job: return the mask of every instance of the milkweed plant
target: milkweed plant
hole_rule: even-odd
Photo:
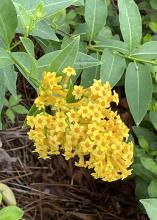
[[[0,7],[0,129],[5,129],[8,125],[16,125],[17,114],[28,115],[24,125],[29,125],[30,129],[28,133],[29,138],[34,141],[34,151],[38,153],[39,157],[44,159],[61,154],[68,160],[73,158],[76,166],[88,168],[94,178],[110,182],[124,179],[132,174],[136,183],[135,190],[136,195],[146,209],[150,218],[156,220],[157,198],[157,107],[157,19],[156,15],[157,5],[157,0],[119,0],[115,1],[107,0],[35,0],[0,0]],[[22,97],[17,90],[17,77],[21,73],[38,95],[29,111],[26,107]],[[124,111],[129,113],[129,130],[118,113],[119,96],[125,103]],[[114,91],[115,87],[118,94]]]
[[[71,67],[66,67],[60,74],[55,72],[44,72],[42,78],[38,96],[35,101],[35,104],[39,110],[43,111],[35,116],[27,116],[27,124],[32,128],[28,133],[30,139],[34,141],[36,149],[35,150],[41,158],[48,158],[53,155],[63,154],[67,160],[71,158],[77,158],[74,165],[81,167],[86,167],[93,170],[92,175],[93,176],[109,182],[125,178],[131,174],[130,164],[132,164],[133,156],[133,142],[128,142],[127,144],[129,130],[123,122],[117,112],[114,112],[111,108],[111,103],[119,103],[118,94],[114,91],[112,92],[109,82],[103,83],[99,80],[95,80],[89,88],[85,89],[81,86],[74,85],[69,95],[68,85],[69,85],[71,76],[76,74],[75,70]]]

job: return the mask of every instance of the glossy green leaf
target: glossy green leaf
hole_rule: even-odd
[[[100,79],[101,79],[103,83],[109,82],[112,88],[118,81],[119,81],[123,74],[126,67],[126,63],[124,58],[114,53],[110,50],[106,49],[104,49],[101,60],[102,62],[102,63],[100,71]]]
[[[139,58],[150,59],[157,59],[157,41],[152,41],[148,42],[140,46],[137,50],[133,51],[134,52],[130,55],[133,57]]]
[[[94,47],[99,48],[106,48],[116,51],[120,52],[124,54],[129,54],[129,52],[128,45],[124,42],[117,40],[111,39],[107,39],[105,37],[102,44],[101,42],[95,45],[94,46]]]
[[[131,51],[140,45],[142,34],[142,25],[141,18],[138,7],[135,2],[134,0],[120,0],[118,1],[119,15],[120,27],[121,31],[124,41],[128,44],[130,51]]]
[[[2,48],[0,48],[0,68],[3,68],[10,65],[14,63],[10,56],[10,54]]]
[[[157,199],[143,199],[139,201],[144,205],[144,206],[148,215],[150,220],[156,220],[157,212]]]
[[[67,67],[68,66],[74,66],[74,65],[77,55],[79,47],[79,42],[80,38],[78,37],[76,37],[71,43],[58,53],[56,57],[51,62],[50,68],[49,69],[50,71],[54,71],[59,72],[63,70],[63,68]]]
[[[87,32],[88,30],[89,41],[95,40],[95,38],[104,26],[105,26],[107,14],[107,2],[103,0],[86,0],[85,5],[85,20],[88,28]]]
[[[157,198],[157,180],[155,179],[153,180],[152,180],[148,187],[148,193],[151,198]]]
[[[21,40],[24,47],[26,51],[30,56],[35,57],[34,49],[34,45],[32,41],[28,38],[24,37],[20,37],[20,41]]]
[[[6,44],[7,49],[9,48],[10,44],[11,41],[14,36],[16,27],[17,27],[17,17],[15,8],[11,0],[1,0],[0,3],[0,36],[1,36],[3,40]]]
[[[128,67],[127,68],[125,80],[125,90],[127,98],[128,103],[130,108],[131,113],[135,121],[136,125],[139,125],[146,113],[148,109],[149,105],[151,101],[152,95],[152,89],[153,91],[152,85],[152,81],[150,73],[150,70],[145,65],[141,64],[129,63]]]
[[[23,211],[19,208],[15,206],[9,206],[0,210],[0,220],[19,220],[21,219],[23,215]]]

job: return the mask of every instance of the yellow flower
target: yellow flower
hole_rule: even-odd
[[[82,95],[83,95],[83,91],[84,91],[82,86],[76,86],[75,84],[74,89],[72,93],[75,97],[75,99],[81,99]]]
[[[75,69],[69,66],[69,67],[64,68],[62,72],[64,73],[69,77],[73,76],[71,75],[76,75],[76,73]]]
[[[67,114],[69,122],[71,123],[74,122],[78,122],[79,118],[79,116],[78,112],[74,110],[70,110]]]
[[[94,82],[92,86],[90,87],[92,95],[97,96],[101,96],[102,94],[103,88],[103,84],[102,86],[101,80],[94,80]]]
[[[111,107],[111,102],[118,104],[119,100],[118,95],[114,90],[113,93],[108,82],[103,85],[101,80],[95,80],[92,86],[88,89],[84,89],[80,86],[74,86],[73,94],[78,101],[71,103],[67,102],[66,98],[69,90],[65,86],[71,76],[76,74],[75,70],[71,67],[67,67],[62,71],[67,75],[59,78],[56,73],[44,73],[39,90],[39,94],[35,101],[36,106],[40,109],[44,109],[44,112],[50,112],[48,113],[40,113],[35,116],[27,116],[27,122],[31,129],[28,133],[30,139],[34,141],[35,147],[35,152],[37,152],[41,158],[48,158],[52,155],[63,153],[66,160],[73,158],[77,160],[76,165],[79,166],[88,168],[93,170],[92,175],[96,178],[100,178],[105,181],[114,181],[125,178],[132,173],[130,168],[133,158],[133,143],[131,142],[127,143],[129,130],[123,122],[117,112],[114,112]]]

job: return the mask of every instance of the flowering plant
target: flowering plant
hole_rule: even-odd
[[[68,88],[70,84],[70,77],[76,74],[75,69],[68,67],[62,71],[62,76],[54,72],[44,72],[39,91],[39,96],[35,99],[35,104],[42,112],[34,116],[27,116],[27,122],[31,129],[28,134],[30,139],[34,140],[36,148],[35,150],[41,158],[48,158],[52,155],[56,155],[63,153],[67,160],[75,157],[76,159],[75,165],[82,167],[87,167],[94,170],[92,174],[95,178],[100,178],[106,181],[113,181],[126,178],[131,172],[130,166],[132,162],[133,154],[133,142],[127,143],[128,135],[128,129],[122,121],[119,115],[111,109],[111,103],[114,102],[118,105],[118,96],[115,90],[112,94],[111,88],[108,82],[103,85],[101,80],[94,80],[93,85],[86,89],[81,86],[75,85],[70,91]],[[49,111],[46,110],[49,106]]]

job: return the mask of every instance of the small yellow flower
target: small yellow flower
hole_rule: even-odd
[[[92,86],[90,87],[92,95],[97,96],[101,96],[103,90],[103,86],[102,85],[101,80],[94,80],[94,82]]]
[[[62,72],[64,73],[69,77],[73,76],[71,75],[76,75],[75,69],[69,66],[69,67],[64,68]]]
[[[79,115],[77,111],[71,110],[67,113],[67,114],[69,122],[71,123],[74,122],[78,122],[79,118]]]
[[[81,99],[81,98],[83,94],[84,90],[82,86],[76,86],[75,84],[74,89],[72,93],[75,97],[75,99]]]

